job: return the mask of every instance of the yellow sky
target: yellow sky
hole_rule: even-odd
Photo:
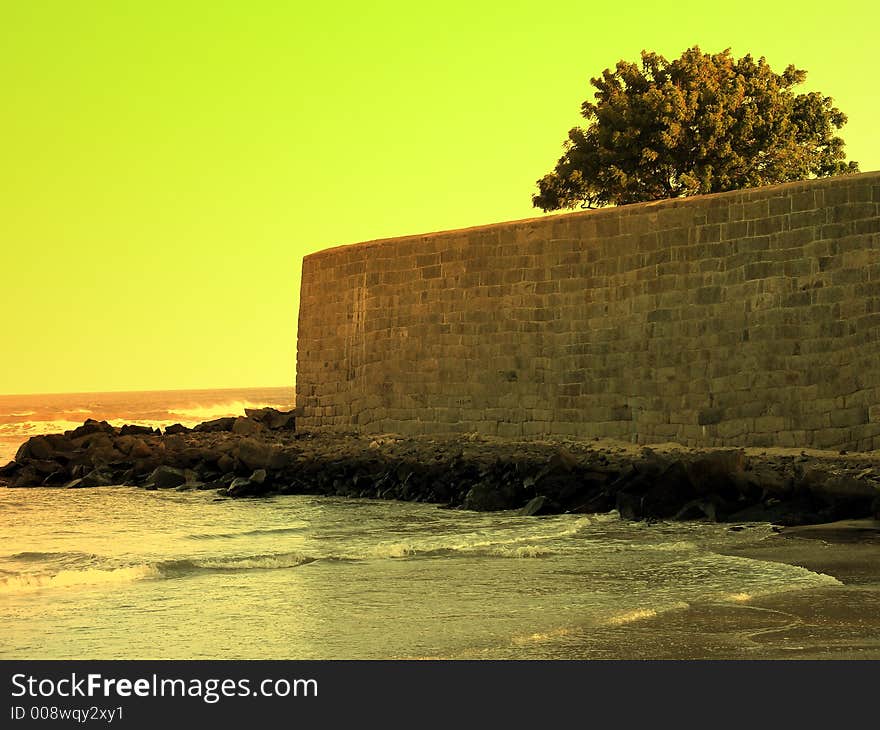
[[[777,71],[790,62],[809,71],[807,89],[830,94],[851,120],[844,131],[849,154],[866,171],[880,168],[880,150],[875,131],[880,99],[873,91],[879,10],[874,2],[839,2],[824,7],[801,2],[657,3],[411,2],[143,2],[4,2],[0,8],[0,82],[5,103],[0,119],[0,211],[2,354],[0,393],[286,385],[293,383],[300,260],[303,255],[330,245],[533,216],[530,200],[535,181],[554,166],[568,128],[579,122],[579,105],[590,93],[588,80],[621,58],[635,60],[643,47],[673,57],[689,46],[766,56]]]

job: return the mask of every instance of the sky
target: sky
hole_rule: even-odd
[[[809,71],[803,90],[829,94],[850,119],[842,133],[850,156],[866,171],[880,169],[880,147],[875,130],[880,100],[868,81],[876,70],[876,31],[880,14],[875,2],[839,2],[825,6],[800,2],[554,3],[516,2],[290,2],[35,0],[0,4],[0,248],[2,252],[0,394],[293,385],[301,257],[329,246],[536,216],[530,200],[536,181],[555,166],[568,129],[578,124],[580,103],[593,94],[588,80],[622,59],[636,61],[644,48],[673,58],[695,43],[708,52],[763,55],[777,72],[790,63]]]

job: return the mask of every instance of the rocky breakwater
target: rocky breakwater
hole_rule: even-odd
[[[613,441],[514,441],[473,436],[406,438],[296,432],[294,414],[262,409],[246,411],[245,416],[216,419],[190,429],[178,424],[161,431],[136,425],[118,427],[91,420],[66,433],[33,437],[20,448],[14,461],[0,469],[0,484],[11,487],[56,487],[77,488],[124,485],[155,489],[208,489],[228,498],[255,497],[274,494],[308,494],[434,502],[449,507],[486,511],[515,509],[530,515],[566,512],[591,513],[616,510],[626,519],[708,520],[730,522],[767,521],[791,526],[877,516],[880,511],[880,453],[855,454],[775,449],[688,449],[671,444],[647,448]]]

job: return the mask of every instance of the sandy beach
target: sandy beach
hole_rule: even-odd
[[[764,597],[743,596],[737,604],[694,604],[687,610],[663,614],[626,627],[633,636],[632,650],[616,657],[630,659],[880,659],[880,522],[873,520],[853,520],[827,524],[783,529],[776,535],[729,550],[725,554],[794,565],[835,577],[841,582],[840,586],[782,593]]]

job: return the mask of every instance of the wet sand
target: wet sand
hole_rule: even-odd
[[[815,590],[789,592],[765,597],[746,598],[740,603],[692,605],[688,610],[661,615],[628,627],[633,639],[632,648],[616,658],[724,659],[880,659],[880,520],[852,520],[842,522],[785,529],[778,534],[760,541],[727,550],[725,554],[784,563],[831,575],[841,581],[842,585]]]

